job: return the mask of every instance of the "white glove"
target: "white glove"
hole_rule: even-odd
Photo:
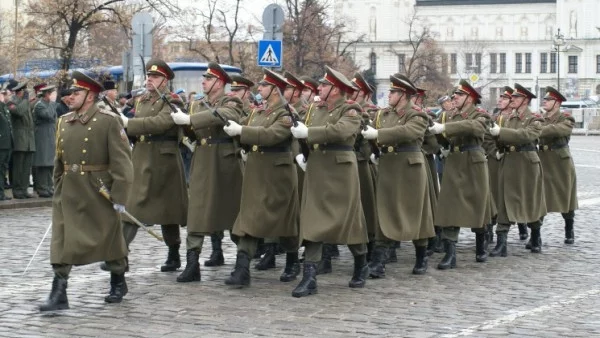
[[[504,153],[501,153],[497,151],[496,153],[496,157],[499,162],[504,156]]]
[[[248,155],[244,149],[241,149],[240,154],[242,159],[244,163],[247,161],[248,157]]]
[[[321,100],[322,99],[318,96],[314,96],[313,98],[314,102],[320,102]]]
[[[490,128],[490,134],[493,136],[498,136],[500,132],[501,127],[498,124],[494,123],[493,127]]]
[[[190,116],[188,114],[184,113],[179,109],[178,108],[176,113],[172,113],[170,114],[175,124],[180,125],[189,125],[191,124],[190,120]]]
[[[303,154],[299,154],[295,157],[297,165],[304,171],[306,171],[307,163],[306,159],[305,159]]]
[[[361,133],[364,137],[366,139],[377,139],[378,135],[378,130],[368,125],[366,130],[362,130]]]
[[[378,163],[379,159],[377,157],[373,152],[370,156],[370,160],[372,164],[378,165]]]
[[[434,122],[434,125],[428,128],[431,133],[436,134],[441,134],[445,129],[445,124]]]
[[[128,118],[124,115],[120,115],[121,119],[122,119],[123,125],[126,129],[128,125],[128,122],[129,118]]]
[[[294,137],[298,139],[304,139],[308,137],[308,128],[302,122],[298,122],[298,126],[292,126],[290,129]]]
[[[184,145],[192,152],[194,152],[196,144],[196,141],[192,142],[191,143],[188,137],[184,137],[186,138],[183,138],[182,143]]]
[[[236,121],[228,120],[229,124],[224,126],[223,129],[228,135],[233,137],[234,136],[241,135],[242,130],[242,126],[235,122]]]
[[[124,213],[125,211],[125,206],[120,204],[115,204],[117,203],[113,204],[113,206],[114,210],[115,210],[120,213]]]
[[[443,158],[447,158],[450,152],[450,149],[448,149],[442,148],[440,151],[442,159]]]

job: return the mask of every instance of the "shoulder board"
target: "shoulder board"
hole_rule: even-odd
[[[346,100],[345,102],[348,104],[352,104],[357,103],[355,101],[351,100]]]
[[[566,112],[562,114],[566,117],[571,117],[572,116],[571,113]]]
[[[489,115],[490,115],[489,112],[482,108],[478,107],[477,106],[476,111],[482,113]]]
[[[59,119],[62,119],[67,117],[75,113],[73,112],[69,112],[65,114],[60,117]]]
[[[416,105],[414,105],[413,104],[412,109],[419,112],[422,112],[423,110],[422,108]]]
[[[105,109],[99,109],[99,111],[100,113],[114,117],[118,117],[118,115],[112,112]]]
[[[543,118],[543,116],[537,113],[533,113],[533,116],[537,118]]]

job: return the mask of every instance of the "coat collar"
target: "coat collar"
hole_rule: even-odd
[[[74,121],[79,120],[81,124],[85,125],[89,122],[98,111],[98,108],[96,104],[94,104],[85,112],[81,114],[76,114],[78,113],[74,112],[67,118],[66,122],[71,123],[76,122]]]

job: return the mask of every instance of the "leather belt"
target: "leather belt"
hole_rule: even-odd
[[[475,144],[467,145],[469,144],[465,145],[456,145],[450,146],[450,152],[454,153],[455,152],[461,152],[477,150],[483,150],[483,148],[479,145]]]
[[[538,149],[537,147],[531,144],[525,144],[527,145],[514,146],[514,145],[506,147],[504,149],[505,152],[518,152],[533,151],[537,151]]]
[[[289,146],[263,146],[253,145],[251,149],[252,152],[271,153],[291,152],[291,149]]]
[[[108,164],[91,165],[79,164],[66,164],[65,162],[64,167],[64,171],[81,172],[90,172],[103,171],[107,171],[109,167]]]
[[[381,152],[384,153],[391,153],[410,152],[421,152],[421,148],[417,146],[411,145],[405,145],[403,146],[393,146],[381,147]]]
[[[354,147],[349,145],[333,144],[312,144],[310,148],[314,151],[318,150],[325,151],[327,150],[332,151],[354,151]]]
[[[556,150],[569,147],[568,146],[568,144],[567,143],[563,144],[539,145],[539,150],[542,151],[549,151]]]
[[[144,142],[148,143],[152,142],[169,141],[178,141],[178,140],[177,136],[159,135],[141,135],[136,138],[140,142]]]
[[[200,146],[204,146],[216,144],[220,144],[233,143],[233,138],[201,138],[199,141]]]

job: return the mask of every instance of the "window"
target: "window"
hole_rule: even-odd
[[[466,60],[466,70],[470,72],[473,67],[473,54],[469,53],[468,52],[465,56]]]
[[[490,53],[490,73],[496,73],[497,71],[497,54],[495,53]]]
[[[577,73],[578,71],[578,57],[576,56],[568,56],[568,73]]]
[[[492,100],[497,98],[499,95],[499,88],[497,87],[491,87],[490,90],[490,97]]]
[[[551,53],[550,56],[551,56],[550,61],[550,73],[556,73],[557,71],[557,54],[555,53]]]
[[[457,55],[456,53],[452,53],[451,55],[450,53],[450,73],[452,74],[456,74],[457,72]]]
[[[482,54],[480,53],[476,53],[475,56],[475,70],[477,74],[480,74],[481,72],[481,64]]]
[[[522,73],[522,53],[516,53],[515,56],[515,73]]]
[[[531,61],[532,54],[530,53],[525,53],[525,73],[531,73],[531,66],[532,59]]]
[[[503,74],[506,73],[506,53],[501,53],[499,54],[500,58],[499,67],[500,67],[499,72]]]
[[[442,70],[441,70],[443,74],[448,74],[448,55],[446,54],[442,54],[441,64],[442,68]]]
[[[540,73],[547,73],[548,55],[548,53],[541,53],[540,56]]]
[[[600,55],[597,55],[596,58],[596,68],[597,68],[596,72],[599,73],[600,73]]]
[[[398,54],[398,60],[399,68],[399,72],[404,73],[406,72],[405,61],[405,54]]]
[[[375,53],[373,52],[371,52],[370,57],[370,69],[374,75],[375,74],[376,74],[377,57]]]

